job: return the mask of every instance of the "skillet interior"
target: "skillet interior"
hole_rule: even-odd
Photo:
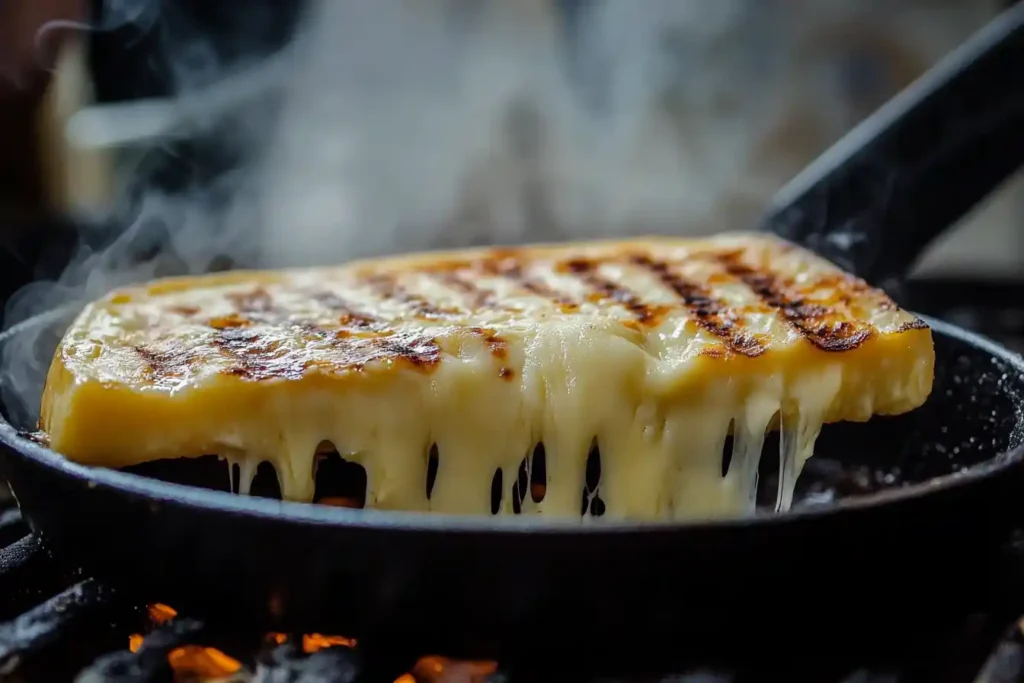
[[[818,460],[801,482],[803,508],[789,514],[740,521],[639,526],[624,524],[589,525],[521,518],[488,519],[354,511],[244,497],[170,484],[130,474],[79,467],[20,437],[7,422],[0,425],[4,469],[29,521],[55,551],[123,585],[200,614],[213,612],[280,629],[295,623],[358,635],[387,630],[390,642],[408,642],[449,652],[492,655],[529,641],[534,652],[549,638],[561,648],[605,651],[601,637],[655,648],[667,634],[698,636],[730,631],[753,610],[783,622],[806,601],[840,600],[849,613],[879,608],[879,597],[898,595],[904,605],[936,604],[934,591],[923,587],[945,579],[959,586],[942,600],[977,597],[983,556],[993,552],[1019,519],[1018,502],[1024,489],[1024,415],[1024,362],[982,339],[933,320],[938,358],[935,391],[926,406],[912,415],[827,427],[817,448]],[[62,315],[53,314],[7,333],[4,345],[34,339],[35,353],[45,366],[62,329]],[[10,414],[16,427],[26,427],[24,415]],[[830,495],[844,498],[838,504],[820,505]]]

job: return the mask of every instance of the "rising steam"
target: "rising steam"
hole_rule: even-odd
[[[308,6],[291,42],[266,62],[230,49],[171,11],[175,3],[109,0],[100,31],[127,24],[158,33],[177,99],[172,120],[221,150],[229,161],[217,170],[168,188],[145,159],[123,192],[109,231],[81,248],[57,282],[37,282],[17,294],[6,307],[6,326],[62,305],[72,309],[120,284],[172,273],[202,273],[225,263],[270,267],[333,263],[359,256],[444,246],[533,241],[642,232],[706,232],[749,225],[766,199],[783,181],[863,114],[833,82],[843,76],[807,65],[814,26],[859,12],[872,3],[672,0],[563,2],[534,0],[318,0]],[[5,348],[2,368],[4,401],[34,414],[51,346],[28,334]],[[246,3],[244,23],[227,42],[244,48],[248,24],[267,13],[260,3]],[[775,138],[804,154],[772,153]],[[167,161],[166,139],[152,153]],[[883,21],[895,21],[899,11],[885,10]],[[190,163],[178,145],[179,164]],[[822,107],[823,92],[836,95]],[[247,87],[237,91],[240,72]]]

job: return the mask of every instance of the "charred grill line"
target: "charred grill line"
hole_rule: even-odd
[[[562,264],[563,268],[576,276],[591,290],[591,294],[588,298],[614,301],[632,313],[639,323],[652,326],[658,324],[666,311],[665,307],[649,305],[634,293],[612,280],[601,275],[597,271],[599,263],[593,260],[583,259],[575,259]]]
[[[224,295],[229,300],[236,310],[242,313],[264,313],[270,311],[273,307],[273,299],[267,291],[263,287],[258,287],[250,292],[236,292]]]
[[[274,306],[272,297],[266,289],[262,287],[257,287],[248,292],[234,293],[228,293],[225,296],[239,313],[267,313],[272,311]]]
[[[193,361],[191,351],[184,349],[176,349],[169,351],[159,350],[137,344],[133,349],[145,363],[147,373],[156,381],[169,378],[179,378],[183,376],[188,367]]]
[[[299,379],[307,368],[305,361],[298,358],[281,357],[278,353],[279,343],[268,339],[255,330],[243,329],[224,329],[212,342],[230,358],[233,366],[227,371],[231,374],[253,380],[263,380],[277,377],[289,379]]]
[[[310,295],[312,299],[316,301],[333,314],[339,316],[339,324],[345,327],[351,327],[381,330],[386,329],[386,324],[378,318],[359,310],[341,297],[331,292],[315,292]]]
[[[421,369],[428,369],[441,361],[440,345],[431,337],[417,333],[383,332],[376,336],[358,337],[343,329],[332,333],[326,330],[307,328],[307,332],[319,334],[332,345],[335,356],[321,369],[328,371],[358,370],[374,360],[401,360]],[[298,379],[319,362],[305,354],[287,351],[272,335],[262,334],[258,328],[231,328],[218,331],[211,343],[221,350],[232,363],[226,373],[256,381],[278,378]]]
[[[524,291],[547,300],[557,307],[561,308],[565,312],[571,312],[578,309],[579,303],[574,301],[563,293],[559,292],[542,281],[532,278],[526,275],[521,264],[510,260],[500,262],[489,262],[485,265],[489,273],[506,279]]]
[[[494,357],[500,359],[506,358],[508,354],[508,343],[505,339],[501,338],[495,330],[489,328],[475,327],[468,330],[479,337]]]
[[[466,297],[471,308],[478,308],[491,306],[495,305],[495,293],[491,291],[482,289],[458,271],[448,271],[434,274],[442,284]]]
[[[352,366],[361,367],[371,360],[391,358],[400,359],[408,362],[415,366],[422,368],[435,366],[441,359],[441,350],[435,340],[424,335],[408,334],[396,334],[364,341],[369,343],[372,350],[364,361],[351,363]]]
[[[437,306],[423,297],[410,292],[397,283],[393,275],[381,273],[368,276],[364,279],[364,283],[376,294],[385,299],[392,299],[408,305],[413,309],[414,314],[427,318],[444,318],[458,313],[458,311]]]
[[[201,311],[197,306],[181,305],[176,305],[168,308],[167,311],[186,317],[190,317],[195,315]]]
[[[730,351],[749,357],[757,357],[766,351],[767,347],[752,334],[745,330],[741,318],[735,309],[727,303],[714,297],[705,287],[693,282],[674,272],[668,263],[655,260],[645,255],[636,255],[630,259],[634,265],[645,269],[658,278],[662,283],[676,294],[691,313],[696,324],[722,341]]]
[[[816,302],[810,302],[790,292],[789,285],[777,274],[768,269],[758,270],[741,261],[737,253],[716,254],[716,260],[729,275],[736,278],[750,288],[763,304],[777,311],[789,326],[817,348],[829,352],[843,352],[855,349],[873,335],[872,329],[856,321],[844,320],[835,308]],[[837,281],[833,286],[837,296],[851,296],[842,290],[841,282]]]

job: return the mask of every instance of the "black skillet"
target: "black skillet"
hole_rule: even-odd
[[[140,596],[248,628],[322,630],[358,636],[368,645],[511,659],[528,654],[636,667],[638,653],[676,658],[704,647],[769,642],[784,655],[812,654],[831,634],[905,635],[916,619],[926,621],[984,598],[991,565],[1024,513],[1024,361],[989,341],[932,319],[937,357],[934,393],[924,407],[908,415],[826,427],[799,487],[800,506],[790,513],[737,520],[681,524],[580,523],[519,517],[483,518],[352,510],[240,496],[123,472],[78,466],[19,434],[33,425],[0,423],[0,462],[27,520],[54,554]],[[1022,165],[1024,149],[1024,5],[1006,13],[825,155],[789,188],[765,225],[822,252],[875,282],[903,274],[924,245]],[[41,358],[47,358],[68,318],[57,311],[12,328],[1,339],[5,346],[35,338]],[[196,464],[186,477],[179,466],[149,473],[206,485]],[[834,235],[852,229],[868,237],[848,251]],[[228,480],[220,469],[214,485]]]

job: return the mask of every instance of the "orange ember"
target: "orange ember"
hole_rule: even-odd
[[[498,669],[495,661],[458,661],[436,656],[428,656],[420,659],[412,669],[411,675],[407,674],[397,679],[394,683],[440,683],[455,682],[482,683]]]
[[[313,633],[303,635],[303,643],[302,648],[305,653],[313,653],[323,649],[335,646],[340,646],[354,647],[356,640],[340,636],[336,636]]]
[[[305,653],[310,654],[320,650],[336,646],[354,647],[356,643],[355,639],[343,636],[319,634],[320,633],[311,633],[302,635],[302,649]],[[288,634],[277,632],[271,632],[266,635],[266,640],[271,643],[279,645],[286,643],[290,638]]]
[[[148,606],[147,611],[149,620],[152,625],[161,625],[168,622],[177,615],[177,611],[173,608],[165,604],[159,603],[153,603]],[[131,652],[137,652],[141,646],[144,638],[142,634],[135,633],[129,635],[129,648]]]
[[[177,611],[170,606],[160,603],[152,603],[148,609],[149,619],[155,624],[162,624],[167,622],[177,616]]]
[[[168,655],[168,661],[176,675],[191,676],[202,678],[217,678],[231,675],[238,672],[241,668],[241,663],[233,658],[214,648],[192,645],[186,645],[172,650]]]

